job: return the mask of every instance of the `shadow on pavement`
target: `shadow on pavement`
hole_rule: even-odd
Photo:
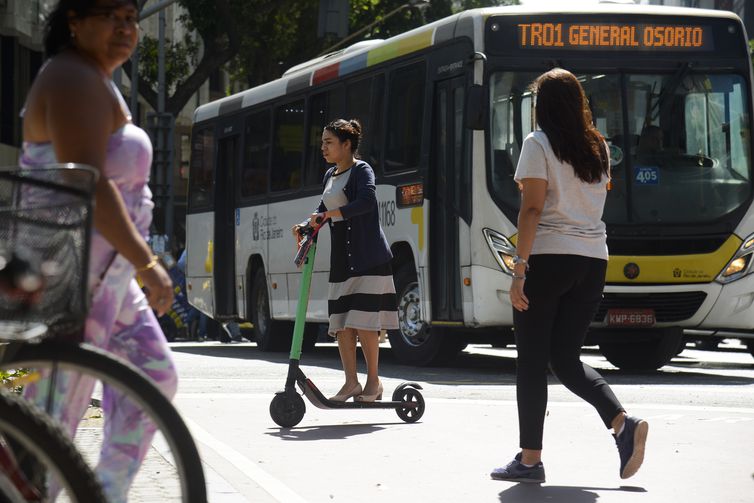
[[[306,441],[321,440],[334,440],[343,439],[359,435],[366,435],[384,429],[388,426],[406,424],[401,421],[387,423],[374,423],[344,424],[326,425],[313,427],[283,428],[267,432],[266,435],[274,436],[284,440]]]
[[[580,503],[594,503],[601,497],[594,491],[647,492],[643,487],[622,486],[617,488],[605,488],[570,486],[541,486],[537,484],[525,484],[519,483],[499,493],[500,502],[507,503],[550,503],[557,502]]]
[[[516,360],[514,351],[501,351],[497,354],[483,354],[464,351],[446,367],[416,367],[398,363],[388,348],[382,347],[380,351],[380,376],[408,381],[419,381],[431,384],[476,385],[515,385]],[[597,368],[598,372],[605,377],[610,384],[677,385],[750,385],[754,383],[754,377],[718,374],[714,371],[741,370],[754,369],[754,363],[741,363],[706,361],[687,357],[682,354],[674,358],[668,365],[657,371],[630,371],[611,368]],[[260,352],[254,343],[217,344],[207,343],[171,344],[172,350],[179,353],[194,354],[213,357],[264,361],[272,363],[287,364],[289,360],[289,352]],[[342,370],[337,347],[333,344],[323,344],[302,355],[301,366],[305,373],[308,366],[336,370]],[[600,354],[595,349],[584,348],[582,354],[594,356]],[[358,351],[360,371],[364,370],[363,357]],[[552,384],[559,382],[551,375],[548,381]]]

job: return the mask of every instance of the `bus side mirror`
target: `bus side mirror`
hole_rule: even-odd
[[[485,88],[481,85],[475,84],[467,88],[465,123],[466,128],[474,130],[483,130],[487,125],[487,112]]]

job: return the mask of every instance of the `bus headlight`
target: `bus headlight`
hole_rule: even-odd
[[[513,258],[516,253],[516,248],[505,236],[497,232],[487,228],[483,229],[483,233],[488,245],[497,261],[504,273],[511,275],[514,267]]]
[[[746,275],[751,271],[752,257],[754,253],[754,234],[747,237],[739,249],[717,278],[717,282],[724,284],[737,280]]]

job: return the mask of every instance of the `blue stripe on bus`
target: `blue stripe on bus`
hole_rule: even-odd
[[[367,67],[367,52],[363,53],[348,59],[340,62],[340,67],[339,76],[343,76],[356,71]]]

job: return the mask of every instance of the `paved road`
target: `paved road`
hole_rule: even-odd
[[[546,484],[539,488],[488,480],[489,469],[504,463],[516,452],[517,436],[514,378],[515,350],[477,346],[469,349],[449,368],[419,369],[396,364],[384,349],[382,372],[386,390],[407,379],[422,383],[428,411],[418,424],[403,424],[393,411],[323,411],[310,406],[300,426],[289,430],[279,429],[269,418],[268,407],[274,392],[283,386],[288,355],[259,353],[253,344],[224,345],[208,343],[173,345],[182,378],[177,402],[198,439],[210,478],[211,501],[350,502],[412,501],[599,502],[754,502],[754,358],[738,346],[732,351],[705,352],[688,349],[659,373],[627,373],[616,370],[596,352],[585,350],[584,358],[603,372],[631,413],[648,419],[651,426],[648,459],[637,476],[624,482],[617,476],[618,460],[612,437],[606,433],[595,412],[552,380],[545,441]],[[306,373],[325,393],[337,391],[341,377],[336,347],[326,344],[304,360]]]
[[[514,380],[515,350],[475,346],[466,350],[452,367],[425,369],[396,365],[387,348],[382,351],[382,377],[387,391],[406,379],[421,382],[428,409],[419,424],[404,424],[393,411],[325,411],[308,405],[306,415],[298,427],[286,431],[275,426],[268,413],[269,401],[285,380],[287,354],[261,354],[253,344],[179,343],[173,345],[181,377],[177,403],[198,441],[208,478],[211,503],[260,502],[468,502],[667,503],[754,503],[754,358],[739,346],[728,346],[729,351],[704,352],[688,349],[660,372],[629,373],[616,370],[597,353],[586,348],[583,358],[602,372],[631,413],[651,421],[647,460],[638,475],[624,482],[618,478],[618,452],[595,412],[552,380],[545,435],[547,484],[533,487],[489,480],[489,469],[508,462],[518,447]],[[170,464],[154,449],[132,493],[132,502],[176,501],[174,490],[164,480]],[[341,375],[336,346],[326,344],[304,359],[304,370],[327,395],[339,388]]]

